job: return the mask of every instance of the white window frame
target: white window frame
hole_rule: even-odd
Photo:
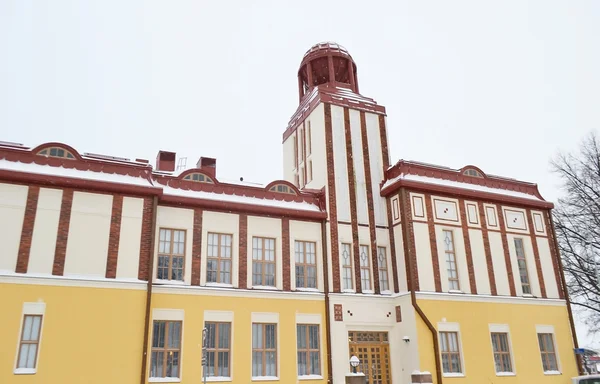
[[[151,362],[152,353],[148,353],[147,360],[149,369],[146,373],[149,383],[176,382],[180,382],[183,375],[183,362],[184,340],[185,321],[184,320],[185,313],[183,309],[153,309],[152,314],[151,325],[156,321],[181,321],[181,334],[179,372],[179,378],[171,378],[152,377],[150,376]],[[150,342],[152,339],[152,335],[150,335]],[[149,345],[149,349],[151,352],[151,345]]]
[[[536,325],[536,341],[538,348],[537,348],[539,356],[540,366],[544,375],[562,375],[562,369],[560,359],[558,346],[555,333],[554,326],[550,325]],[[542,358],[541,355],[541,351],[539,345],[538,334],[544,334],[546,333],[552,335],[552,339],[554,348],[557,367],[558,371],[544,371]]]
[[[204,310],[204,319],[203,324],[204,328],[207,322],[230,323],[230,336],[229,345],[230,343],[229,352],[230,355],[229,360],[229,376],[225,377],[223,376],[207,376],[206,379],[207,382],[229,382],[233,381],[234,353],[234,313],[231,311],[216,311]],[[204,367],[202,367],[202,375]]]
[[[296,316],[295,328],[296,362],[296,371],[298,380],[318,380],[323,379],[323,373],[325,369],[324,362],[323,337],[323,333],[322,318],[321,314],[311,314],[297,313]],[[321,375],[298,375],[297,347],[297,327],[299,324],[310,325],[319,325],[319,351],[320,365]]]
[[[281,328],[279,318],[279,313],[259,312],[251,312],[251,321],[249,325],[250,343],[249,347],[250,355],[250,371],[251,381],[280,381],[281,367]],[[276,324],[277,352],[277,376],[252,376],[252,325],[255,323],[265,323]]]
[[[460,359],[462,371],[461,373],[444,373],[442,368],[443,377],[466,377],[466,366],[464,356],[464,350],[462,342],[462,337],[460,329],[460,324],[453,322],[439,322],[436,336],[439,343],[440,333],[443,332],[457,332]],[[440,346],[439,351],[440,364],[442,360],[442,351]]]
[[[46,304],[42,302],[25,302],[23,305],[19,327],[16,350],[13,373],[16,374],[36,374],[39,364],[39,360],[43,334],[43,327],[45,320],[45,314]],[[19,353],[21,345],[21,341],[25,316],[29,315],[35,316],[38,315],[42,316],[39,333],[35,364],[34,368],[18,368]]]
[[[356,293],[356,286],[354,268],[353,252],[352,241],[340,241],[339,243],[340,277],[340,281],[341,287],[342,292],[351,293]],[[343,247],[345,243],[350,246],[350,251],[349,258],[350,262],[351,278],[352,288],[344,288],[344,269],[348,267],[344,265],[343,251]]]
[[[490,343],[492,354],[492,361],[494,365],[494,369],[496,373],[496,376],[516,376],[516,367],[514,355],[514,350],[512,344],[512,340],[509,325],[505,324],[489,324],[489,333]],[[507,334],[507,342],[508,344],[512,371],[510,372],[496,372],[494,351],[492,339],[492,333],[503,333]]]

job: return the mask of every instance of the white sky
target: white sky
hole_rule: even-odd
[[[170,150],[187,158],[188,168],[201,156],[217,157],[217,177],[265,182],[283,177],[281,135],[298,104],[297,68],[305,51],[315,43],[327,40],[345,45],[357,63],[360,92],[387,107],[390,151],[393,163],[401,158],[429,162],[457,168],[467,164],[478,165],[484,172],[537,182],[545,199],[555,201],[560,194],[557,178],[549,170],[549,160],[559,149],[574,150],[584,135],[600,126],[600,1],[509,0],[505,1],[278,1],[168,1],[50,1],[0,0],[0,139],[34,145],[50,141],[66,142],[80,151],[154,160],[159,149]],[[600,347],[600,336],[592,342],[581,327],[580,343]]]

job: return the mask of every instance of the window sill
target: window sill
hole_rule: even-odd
[[[211,283],[206,283],[206,287],[211,287],[228,288],[233,288],[233,285],[231,284],[220,283],[216,283],[210,282]]]
[[[174,378],[168,377],[164,378],[154,377],[150,377],[148,380],[149,383],[177,383],[181,382],[181,379],[172,377]]]
[[[231,377],[225,377],[211,376],[213,377],[207,376],[206,379],[207,382],[230,382],[232,381]]]
[[[546,371],[545,370],[544,375],[561,375],[563,374],[559,371]]]
[[[456,378],[465,377],[465,374],[463,373],[443,373],[443,377],[454,377]]]
[[[508,376],[516,376],[516,373],[512,372],[497,372],[496,375],[497,376],[505,377]]]
[[[23,375],[32,374],[36,374],[37,369],[35,368],[18,368],[14,370],[14,374],[17,375]]]
[[[523,297],[526,298],[535,298],[537,297],[532,294],[523,294]]]
[[[279,381],[279,377],[269,376],[259,376],[257,377],[252,377],[251,380],[254,381]]]
[[[373,294],[375,293],[374,290],[363,290],[362,293],[365,294]]]
[[[323,378],[323,376],[319,375],[300,375],[302,376],[298,376],[298,380],[322,380]]]
[[[172,285],[185,285],[185,281],[175,280],[169,280],[159,279],[155,279],[153,283],[155,284]]]
[[[383,295],[392,295],[392,291],[388,290],[384,290],[386,291],[381,291],[380,294]]]
[[[460,290],[448,290],[448,293],[455,294],[464,294],[464,292]]]
[[[266,286],[256,285],[251,287],[252,289],[261,290],[278,290],[280,289],[275,286]]]
[[[319,292],[319,289],[315,288],[301,288],[297,287],[296,290],[296,291],[309,292]]]

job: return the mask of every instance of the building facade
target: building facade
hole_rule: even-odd
[[[208,382],[344,383],[349,357],[356,354],[368,383],[459,382],[565,383],[578,373],[573,324],[550,213],[553,205],[541,197],[535,184],[489,175],[473,165],[455,169],[402,160],[392,165],[389,160],[385,108],[359,93],[356,63],[346,50],[333,42],[314,45],[304,56],[298,72],[299,105],[283,134],[284,178],[265,185],[226,181],[217,176],[216,159],[201,157],[195,167],[176,171],[176,153],[159,151],[154,168],[147,160],[82,153],[63,143],[45,143],[33,148],[0,142],[0,293],[5,307],[0,313],[0,383],[98,383],[199,382],[205,375]],[[202,338],[206,338],[206,370],[202,365]]]

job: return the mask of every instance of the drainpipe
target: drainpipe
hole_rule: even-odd
[[[324,219],[321,224],[322,238],[323,269],[324,273],[324,281],[325,303],[325,327],[327,336],[326,340],[327,356],[328,371],[327,375],[327,384],[333,384],[332,375],[332,367],[331,344],[330,314],[329,305],[329,288],[328,273],[329,269],[328,267],[327,246],[326,227],[326,223],[327,219]]]
[[[147,354],[149,338],[150,316],[152,289],[153,264],[154,256],[154,248],[156,228],[157,206],[158,200],[158,196],[153,196],[152,215],[152,228],[150,242],[150,254],[151,256],[148,261],[148,274],[146,302],[144,326],[144,334],[142,356],[140,384],[145,384],[146,380],[147,358]]]
[[[551,214],[548,210],[548,217],[550,224],[550,228],[553,239],[553,245],[556,251],[557,264],[559,271],[561,280],[562,288],[566,303],[572,335],[574,346],[575,348],[579,348],[578,343],[574,321],[565,277],[563,267],[562,261],[560,255],[560,251],[555,230],[555,225]],[[584,375],[585,373],[583,369],[582,360],[580,355],[575,355],[578,369],[579,375]]]
[[[402,223],[403,243],[405,259],[409,266],[409,273],[407,273],[409,289],[410,291],[412,304],[415,310],[426,324],[432,335],[433,344],[436,369],[437,384],[443,384],[443,379],[441,367],[439,348],[439,342],[436,329],[419,306],[417,302],[412,272],[414,266],[412,263],[412,259],[409,254],[410,248],[407,242],[412,241],[408,234],[408,227],[409,223],[412,223],[407,214],[408,212],[405,204],[406,198],[406,191],[403,187],[400,192],[401,194],[400,204],[403,217]]]

